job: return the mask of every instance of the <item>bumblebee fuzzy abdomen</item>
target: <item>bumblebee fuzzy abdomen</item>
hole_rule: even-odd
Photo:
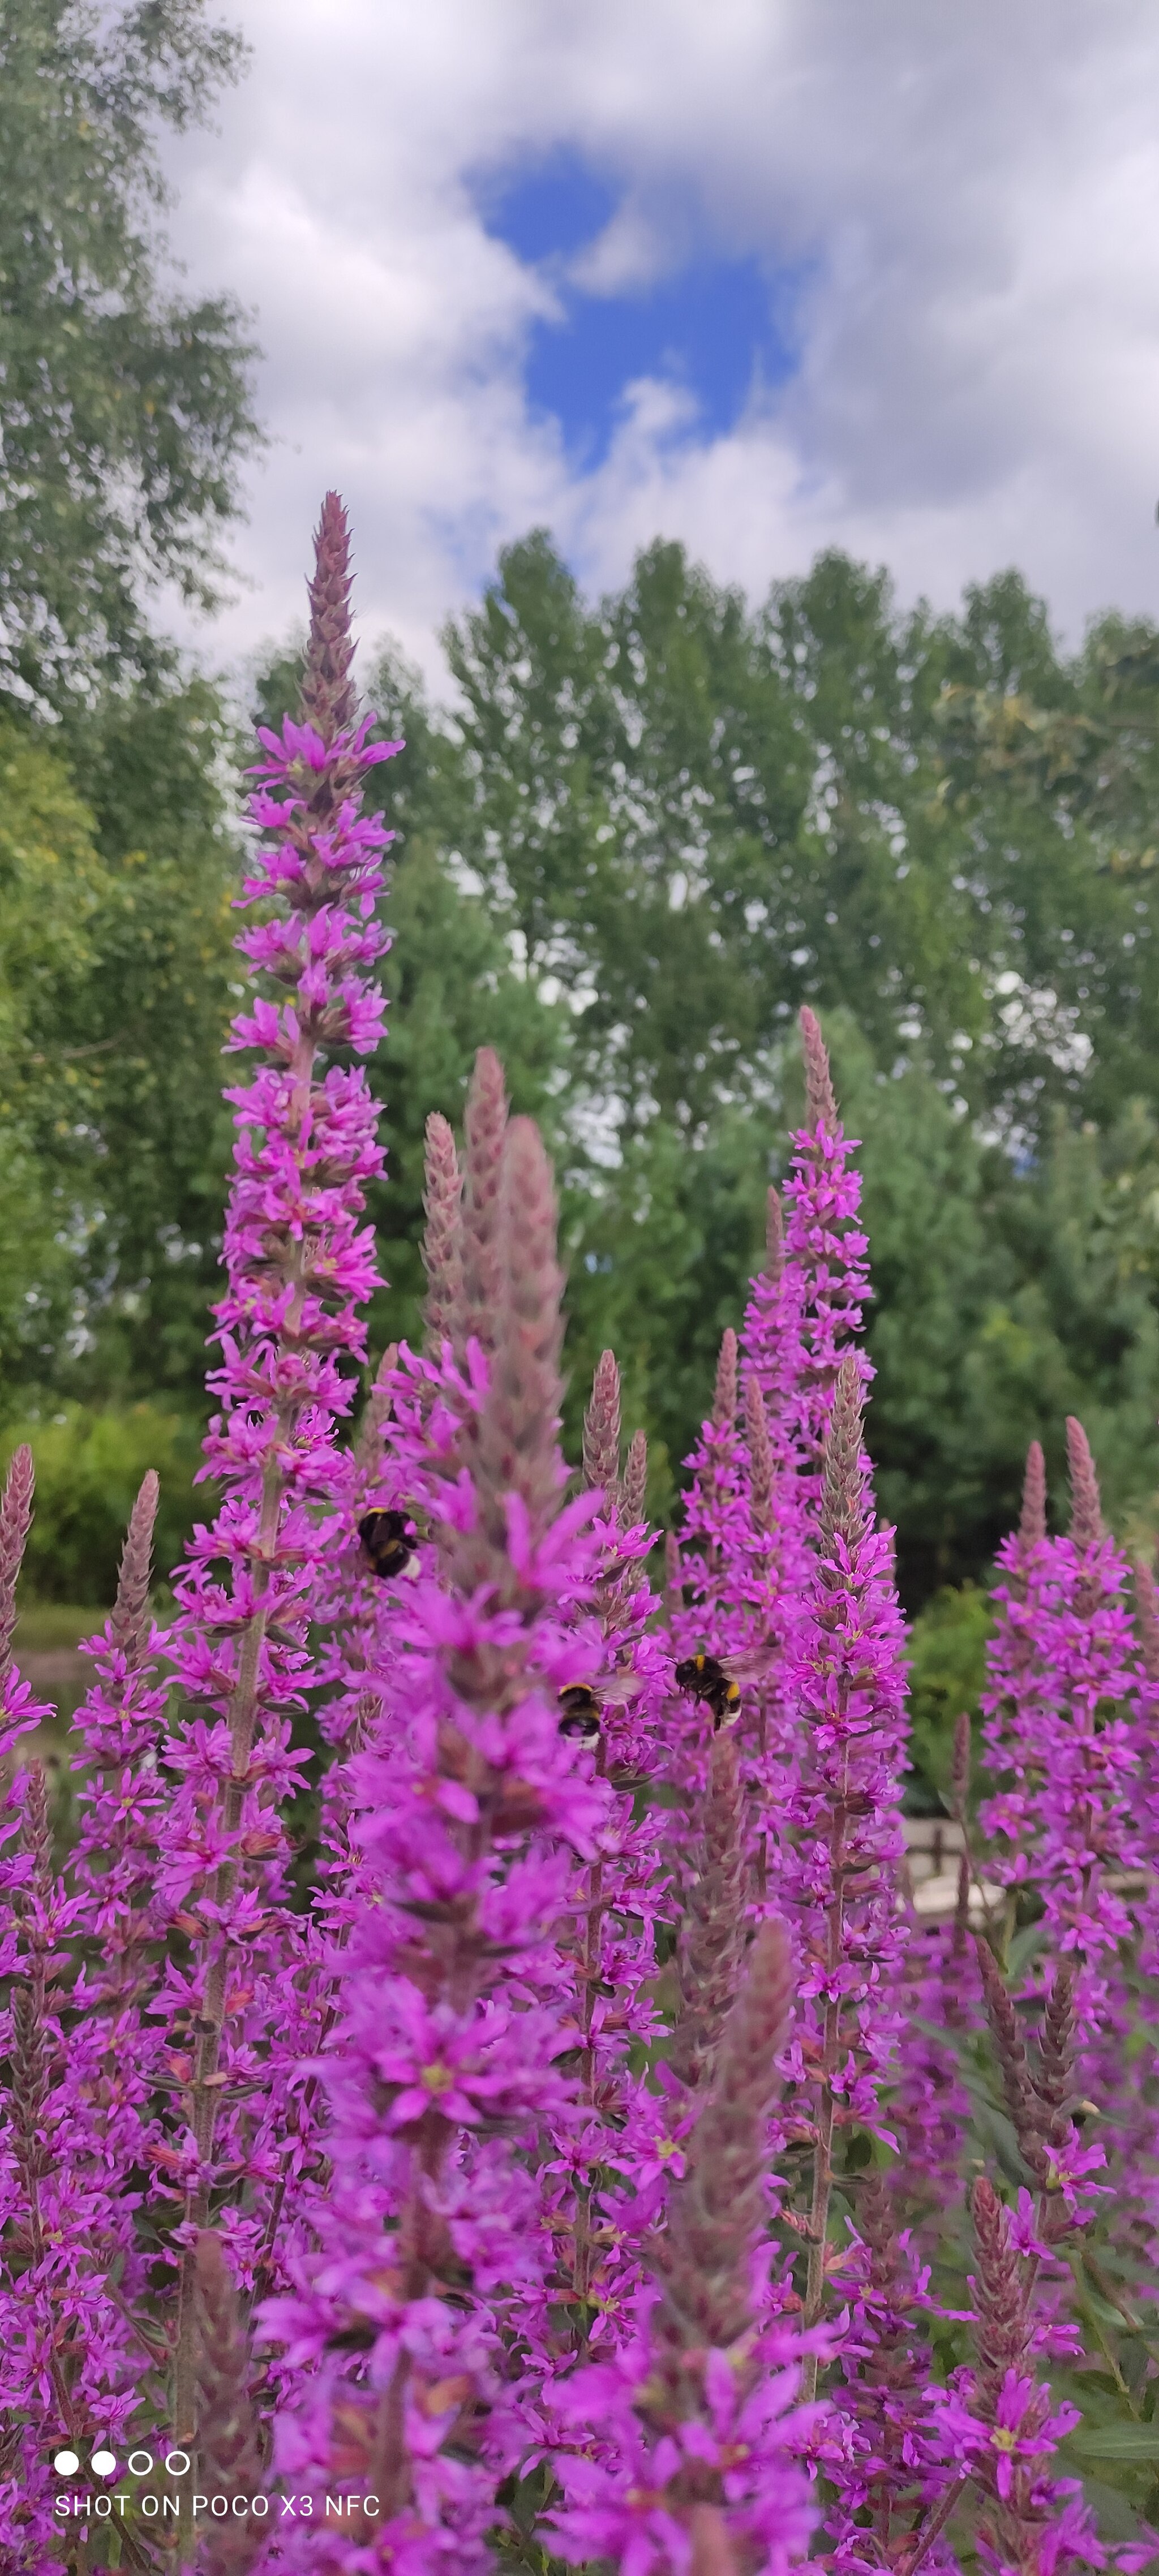
[[[590,1749],[599,1742],[601,1730],[599,1705],[592,1690],[587,1685],[570,1685],[559,1693],[560,1708],[559,1731],[562,1736],[579,1742]]]
[[[713,1692],[710,1702],[716,1727],[733,1722],[739,1711],[741,1699],[740,1684],[734,1679],[728,1678],[722,1692]]]
[[[408,1515],[397,1510],[376,1507],[365,1514],[358,1524],[358,1534],[370,1570],[380,1579],[385,1580],[404,1572],[414,1553],[415,1541],[408,1533]]]
[[[726,1670],[718,1659],[702,1652],[684,1660],[675,1667],[675,1679],[678,1686],[705,1702],[711,1711],[715,1729],[733,1721],[739,1710],[741,1696],[740,1685]]]

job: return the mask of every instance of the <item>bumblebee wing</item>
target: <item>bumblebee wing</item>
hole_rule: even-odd
[[[599,1677],[592,1685],[597,1700],[606,1705],[623,1705],[640,1694],[644,1687],[642,1677],[630,1672],[618,1672]]]
[[[773,1661],[773,1651],[769,1648],[761,1647],[741,1651],[731,1656],[722,1656],[717,1659],[726,1678],[739,1684],[760,1680],[769,1670]]]

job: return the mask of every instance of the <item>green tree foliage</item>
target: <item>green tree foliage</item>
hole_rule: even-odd
[[[961,1713],[977,1720],[986,1677],[986,1650],[994,1624],[989,1594],[977,1583],[967,1582],[958,1588],[944,1587],[933,1594],[914,1619],[908,1638],[912,1776],[907,1784],[906,1804],[914,1812],[942,1813],[949,1806],[955,1730]],[[977,1747],[973,1769],[978,1772]]]
[[[230,904],[237,850],[227,829],[223,753],[233,742],[209,687],[155,674],[150,685],[103,699],[67,729],[0,725],[0,760],[6,791],[0,813],[4,917],[0,994],[9,1077],[0,1114],[0,1149],[36,1182],[36,1214],[7,1257],[30,1278],[4,1300],[4,1411],[10,1413],[40,1388],[108,1397],[176,1386],[186,1403],[202,1366],[206,1300],[214,1270],[229,1122],[219,1099],[232,963]]]
[[[752,644],[741,601],[691,569],[678,546],[657,546],[641,558],[626,593],[592,614],[541,534],[503,554],[499,583],[447,636],[449,663],[466,701],[459,720],[470,801],[454,815],[463,855],[534,972],[563,984],[576,1010],[580,1060],[595,1095],[609,1094],[629,1122],[646,1128],[657,1113],[687,1128],[709,1112],[772,1036],[790,1001],[767,993],[766,953],[779,931],[766,916],[771,853],[796,839],[808,793],[809,769],[784,691]]]
[[[367,679],[367,695],[408,748],[379,775],[397,841],[388,1035],[377,1069],[390,1167],[373,1209],[389,1283],[374,1318],[375,1344],[420,1333],[422,1129],[434,1106],[456,1115],[476,1046],[500,1048],[515,1102],[544,1119],[558,1164],[569,1270],[570,1439],[604,1342],[621,1358],[628,1424],[650,1432],[654,1507],[666,1511],[761,1239],[767,1181],[782,1178],[802,1099],[793,1015],[805,997],[823,1012],[848,1125],[860,1137],[875,1285],[873,1448],[911,1605],[982,1578],[1016,1507],[1027,1440],[1042,1437],[1062,1503],[1062,1417],[1078,1411],[1094,1439],[1114,1517],[1141,1534],[1159,1518],[1159,1111],[1148,967],[1157,871],[1146,831],[1159,755],[1159,640],[1106,619],[1074,658],[1057,651],[1043,610],[1013,574],[969,594],[958,619],[896,612],[885,578],[831,554],[753,613],[664,544],[647,551],[621,595],[589,607],[545,537],[508,550],[491,591],[447,636],[459,699],[440,712],[393,653]],[[231,977],[229,891],[237,856],[222,792],[232,741],[212,693],[163,666],[54,729],[14,728],[31,852],[55,849],[64,906],[40,900],[45,858],[28,858],[19,1000],[4,1003],[26,1065],[0,1139],[23,1218],[0,1298],[43,1417],[78,1396],[107,1410],[160,1394],[192,1419],[200,1405],[201,1337],[216,1259],[229,1130],[216,1102]],[[296,699],[297,652],[289,645],[259,675],[257,713],[277,719]]]
[[[485,601],[448,631],[463,779],[431,773],[430,828],[465,861],[534,974],[566,992],[574,1017],[575,1119],[618,1139],[619,1159],[585,1174],[572,1297],[584,1365],[610,1332],[649,1422],[676,1459],[687,1446],[721,1325],[734,1318],[795,1091],[784,1039],[802,999],[818,1005],[832,1031],[849,1121],[862,1136],[876,1287],[874,1440],[910,1595],[981,1569],[1014,1509],[1026,1440],[1043,1434],[1053,1455],[1067,1406],[1087,1417],[1121,1515],[1153,1517],[1157,1476],[1153,1093],[1159,1070],[1148,952],[1155,931],[1155,853],[1147,836],[1159,749],[1159,638],[1105,619],[1076,658],[1058,652],[1044,610],[1014,573],[969,591],[960,618],[896,612],[887,579],[830,552],[753,614],[664,543],[643,553],[623,594],[590,609],[542,534],[507,550]]]
[[[452,817],[464,855],[538,971],[559,976],[578,1003],[589,1071],[647,1121],[654,1107],[691,1125],[738,1085],[749,1095],[782,1025],[802,1000],[852,1011],[885,1072],[906,1052],[1002,1129],[1037,1136],[1053,1104],[1117,1108],[1145,1050],[1153,1086],[1159,1064],[1146,959],[1158,895],[1147,821],[1154,808],[1159,639],[1106,619],[1073,662],[1056,652],[1043,609],[1013,573],[969,592],[960,619],[896,613],[887,579],[830,552],[753,616],[666,543],[645,552],[624,594],[590,610],[541,534],[507,550],[485,603],[448,630],[448,653],[466,704],[460,722],[471,805]]]
[[[198,1426],[187,1417],[144,1403],[130,1406],[99,1407],[70,1404],[55,1414],[14,1423],[0,1436],[0,1469],[5,1468],[15,1446],[25,1439],[33,1446],[36,1463],[36,1513],[26,1555],[30,1592],[39,1601],[107,1608],[114,1598],[126,1523],[145,1472],[151,1467],[161,1475],[161,1494],[156,1555],[159,1568],[174,1564],[194,1513],[193,1476],[199,1464]],[[202,1488],[196,1510],[204,1518],[209,1508]]]
[[[838,1016],[833,1028],[835,1070],[851,1128],[860,1135],[874,1285],[868,1342],[878,1375],[870,1427],[883,1508],[897,1523],[907,1593],[915,1601],[939,1583],[983,1572],[1016,1515],[1027,1447],[1035,1436],[1043,1440],[1058,1510],[1065,1511],[1064,1417],[1077,1413],[1095,1445],[1109,1506],[1120,1526],[1147,1527],[1159,1502],[1159,1172],[1154,1121],[1136,1101],[1107,1133],[1088,1121],[1076,1129],[1054,1108],[1034,1159],[1017,1162],[960,1113],[920,1065],[886,1076],[872,1068],[863,1037]]]
[[[0,686],[59,702],[88,666],[151,658],[142,607],[143,585],[165,578],[202,602],[214,596],[218,533],[235,508],[238,462],[256,440],[249,381],[252,354],[238,309],[227,297],[188,303],[161,282],[157,213],[165,198],[156,156],[157,129],[189,125],[240,67],[239,39],[206,22],[201,0],[135,0],[110,10],[79,0],[4,0],[0,13],[0,429],[4,466],[0,511]]]
[[[68,772],[45,744],[0,718],[0,1043],[6,1075],[0,1087],[0,1182],[5,1216],[0,1231],[0,1347],[9,1410],[16,1390],[58,1341],[67,1326],[75,1279],[75,1245],[67,1242],[68,1212],[53,1183],[61,1133],[67,1126],[81,1072],[54,1022],[58,1007],[91,970],[94,920],[108,887],[89,814],[74,791]]]
[[[230,1116],[220,1094],[232,1070],[222,1051],[239,975],[232,948],[239,855],[234,777],[237,733],[216,692],[204,681],[161,667],[128,693],[106,693],[86,717],[71,724],[69,746],[74,773],[84,783],[111,886],[94,973],[70,998],[79,1042],[90,1044],[94,1101],[79,1149],[88,1223],[83,1277],[86,1391],[142,1397],[162,1388],[187,1401],[204,1373],[205,1305],[216,1281],[224,1181],[231,1140]]]

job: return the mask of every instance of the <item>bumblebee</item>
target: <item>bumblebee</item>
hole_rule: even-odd
[[[714,1731],[735,1723],[739,1713],[742,1683],[757,1677],[765,1668],[768,1658],[758,1651],[720,1657],[701,1652],[676,1664],[674,1676],[678,1687],[707,1703],[712,1715]]]
[[[380,1579],[387,1580],[400,1575],[413,1579],[418,1573],[416,1552],[418,1537],[414,1524],[405,1512],[377,1507],[367,1512],[358,1523],[358,1533],[369,1569]]]
[[[615,1673],[601,1678],[597,1686],[582,1684],[569,1685],[558,1694],[561,1711],[559,1730],[561,1735],[578,1741],[588,1749],[594,1749],[600,1741],[603,1708],[609,1704],[622,1705],[642,1689],[641,1679],[630,1673]]]
[[[567,1687],[559,1695],[560,1710],[559,1731],[562,1736],[575,1740],[588,1749],[594,1749],[599,1742],[601,1730],[601,1708],[593,1691],[589,1685],[576,1684]]]

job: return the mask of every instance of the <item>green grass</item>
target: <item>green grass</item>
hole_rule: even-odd
[[[101,1628],[105,1614],[90,1607],[51,1602],[29,1604],[20,1611],[15,1634],[15,1654],[40,1654],[74,1647]]]

